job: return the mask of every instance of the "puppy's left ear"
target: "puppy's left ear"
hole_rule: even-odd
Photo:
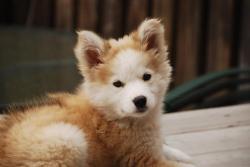
[[[157,51],[157,52],[161,52],[166,50],[164,32],[164,28],[159,19],[149,19],[142,22],[137,31],[138,31],[138,35],[141,42],[145,47],[146,50],[150,50],[153,49]]]

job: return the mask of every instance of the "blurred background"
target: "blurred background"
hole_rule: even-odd
[[[120,37],[134,29],[146,18],[151,17],[156,17],[160,18],[165,26],[166,38],[169,48],[171,63],[174,68],[173,79],[171,90],[179,86],[205,75],[230,69],[245,69],[249,67],[250,63],[250,0],[21,0],[0,0],[0,102],[3,107],[9,104],[21,104],[35,97],[43,96],[46,92],[65,91],[73,91],[82,78],[78,75],[73,54],[73,49],[75,41],[75,31],[83,29],[91,30],[106,38],[115,37]],[[237,78],[237,82],[230,81],[229,87],[225,86],[225,79],[221,80],[224,84],[220,85],[220,89],[227,87],[226,92],[235,93],[236,90],[242,90],[243,87],[249,87],[249,79],[243,81]],[[225,96],[225,89],[220,94],[217,87],[216,91],[210,92],[204,95],[214,97],[224,93]],[[201,95],[192,100],[197,103],[202,101]],[[195,89],[204,87],[204,83],[201,85],[196,85]],[[230,73],[230,78],[240,71]],[[212,84],[215,80],[208,80],[208,85]],[[250,92],[244,90],[245,95]],[[181,96],[174,96],[178,99]],[[227,98],[225,103],[229,103]]]

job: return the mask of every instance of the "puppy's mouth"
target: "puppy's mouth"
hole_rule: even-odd
[[[140,117],[146,115],[146,114],[148,111],[148,107],[142,107],[144,108],[140,108],[135,110],[131,113],[128,113],[126,114],[127,113],[123,110],[121,110],[121,113],[125,114],[127,116],[138,117]]]
[[[136,113],[140,113],[138,114],[142,113],[146,113],[148,109],[148,107],[146,106],[142,108],[138,108],[136,111]]]

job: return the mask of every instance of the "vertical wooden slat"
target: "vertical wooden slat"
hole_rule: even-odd
[[[216,71],[226,69],[230,67],[230,58],[232,55],[232,49],[233,31],[233,27],[234,19],[233,21],[234,9],[234,0],[210,0],[209,2],[210,4],[208,32],[207,43],[207,59],[206,68],[207,72]]]
[[[73,19],[74,1],[72,0],[56,0],[55,7],[55,25],[58,30],[64,30],[68,31],[72,30],[73,26]]]
[[[198,0],[180,0],[178,6],[177,30],[176,43],[175,54],[176,52],[176,67],[174,71],[175,75],[174,83],[177,85],[195,78],[198,73],[198,60],[200,43],[201,29],[201,20],[202,18],[201,13],[202,2],[204,1]]]
[[[52,25],[52,15],[53,17],[52,8],[52,1],[50,0],[41,0],[43,1],[36,0],[32,0],[30,3],[28,16],[26,20],[26,25],[29,26],[36,26],[51,27]]]
[[[154,0],[156,1],[152,1],[153,5],[152,13],[153,17],[156,17],[162,20],[163,23],[165,28],[165,38],[167,42],[168,46],[171,52],[172,45],[173,29],[173,24],[174,4],[174,0]]]
[[[101,21],[102,25],[100,28],[101,34],[105,37],[117,37],[121,36],[123,28],[122,29],[123,24],[122,23],[123,13],[122,9],[122,5],[121,1],[115,0],[103,0],[102,12],[102,16]]]
[[[125,24],[126,24],[125,33],[127,33],[133,30],[138,27],[138,26],[148,15],[148,0],[128,0],[127,3],[127,8],[126,10],[127,14]]]
[[[3,24],[7,24],[11,22],[12,21],[11,18],[12,13],[11,8],[11,3],[13,3],[9,0],[10,1],[2,1],[4,0],[0,1],[0,23]]]
[[[78,0],[77,3],[77,29],[86,29],[94,31],[96,30],[97,22],[97,9],[98,11],[97,4],[97,0]]]
[[[250,20],[250,1],[248,0],[243,0],[242,5],[242,15],[241,28],[240,32],[241,32],[240,36],[239,57],[239,64],[241,68],[243,68],[250,67]]]
[[[25,25],[26,19],[28,15],[28,11],[30,2],[30,0],[23,0],[21,4],[19,0],[12,0],[12,10],[13,10],[12,12],[13,16],[12,20],[14,24]]]

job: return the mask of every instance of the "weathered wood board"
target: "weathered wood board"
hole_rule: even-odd
[[[241,105],[217,108],[201,110],[183,112],[171,114],[167,114],[163,116],[163,120],[164,132],[166,136],[166,142],[171,146],[179,149],[191,155],[198,167],[249,167],[250,165],[250,103]]]

